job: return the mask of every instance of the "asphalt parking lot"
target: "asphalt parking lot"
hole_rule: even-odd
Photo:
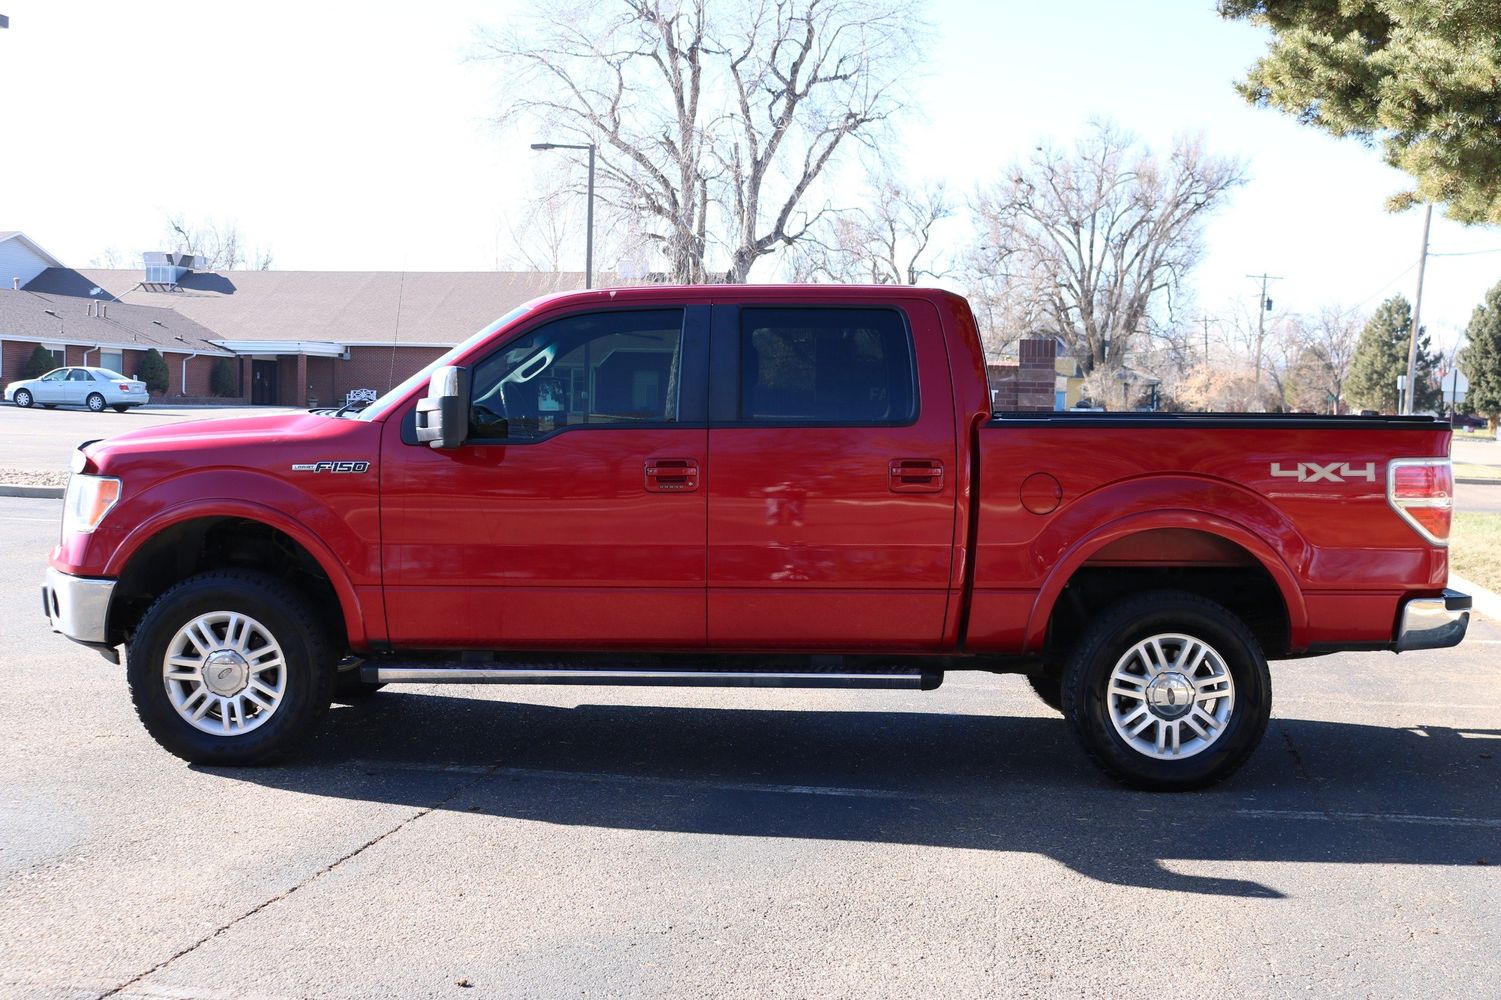
[[[132,430],[195,419],[254,416],[294,411],[289,408],[263,407],[174,407],[169,405],[153,404],[119,413],[112,411],[97,414],[81,409],[45,409],[38,406],[25,410],[5,402],[0,407],[0,468],[67,470],[72,451],[83,441],[110,437]]]
[[[1501,668],[1501,628],[1479,622],[1464,647],[1439,653],[1345,655],[1275,664],[1275,715],[1264,746],[1236,778],[1208,793],[1153,795],[1115,789],[1088,767],[1065,728],[1016,678],[955,674],[935,693],[405,687],[333,712],[322,739],[286,765],[239,770],[188,767],[156,748],[135,720],[119,668],[45,630],[36,591],[46,550],[56,536],[59,501],[0,498],[0,672],[0,996],[25,998],[605,996],[850,997],[1191,995],[1373,997],[1501,996]]]

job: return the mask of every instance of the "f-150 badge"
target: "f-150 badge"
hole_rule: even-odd
[[[320,461],[315,463],[293,464],[290,469],[295,472],[332,473],[366,473],[370,465],[369,461]]]
[[[1347,462],[1320,463],[1314,462],[1298,462],[1296,467],[1284,469],[1281,463],[1273,462],[1270,468],[1270,476],[1280,478],[1293,478],[1302,483],[1330,482],[1339,483],[1354,479],[1361,479],[1372,483],[1376,482],[1377,466],[1375,462],[1368,462],[1363,465],[1353,465]]]

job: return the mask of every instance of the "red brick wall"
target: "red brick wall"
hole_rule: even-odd
[[[1055,405],[1055,366],[1056,342],[1050,338],[1020,340],[1018,364],[988,365],[987,370],[994,400],[993,409],[1002,412],[1033,412],[1053,410]]]
[[[309,395],[308,405],[313,407],[316,398],[316,405],[322,407],[342,404],[343,398],[335,399],[335,367],[342,363],[335,358],[309,357],[307,361],[307,383]]]
[[[374,389],[379,393],[390,389],[443,353],[443,348],[389,347],[355,347],[350,349],[350,360],[334,362],[333,395],[342,403],[350,390],[360,388]]]

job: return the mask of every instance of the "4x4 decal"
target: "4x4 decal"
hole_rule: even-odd
[[[1302,483],[1330,482],[1340,483],[1353,479],[1361,479],[1374,484],[1377,480],[1377,463],[1369,462],[1359,466],[1346,462],[1319,463],[1315,462],[1300,462],[1293,468],[1284,469],[1281,463],[1273,462],[1270,468],[1270,475],[1279,478],[1293,478]]]

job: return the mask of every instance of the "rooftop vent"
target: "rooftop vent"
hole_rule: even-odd
[[[200,256],[181,253],[154,252],[146,252],[142,254],[146,275],[144,284],[153,290],[177,290],[184,275],[203,268],[207,260]]]

